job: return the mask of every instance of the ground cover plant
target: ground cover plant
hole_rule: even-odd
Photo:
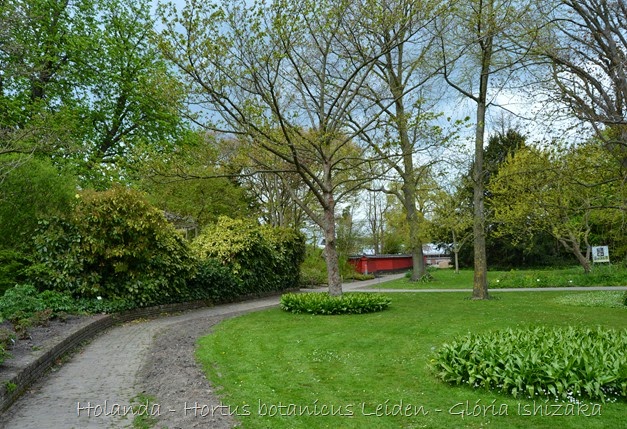
[[[213,334],[200,339],[197,355],[206,372],[244,428],[320,428],[324,427],[367,428],[480,428],[484,427],[513,428],[593,428],[622,427],[627,410],[627,404],[623,399],[616,402],[586,401],[571,403],[542,399],[515,398],[507,394],[464,386],[452,386],[437,379],[429,367],[435,351],[444,344],[471,331],[482,334],[498,330],[543,326],[567,329],[571,326],[622,330],[627,327],[624,308],[578,307],[575,312],[572,305],[556,302],[558,297],[579,292],[503,293],[493,292],[494,300],[484,301],[469,300],[456,293],[410,294],[389,295],[393,305],[384,312],[346,316],[314,316],[307,314],[293,315],[277,309],[254,313],[226,321],[216,327]],[[572,409],[566,409],[563,404],[571,404]]]
[[[313,293],[291,293],[285,294],[281,297],[280,306],[283,310],[296,314],[300,314],[304,313],[318,315],[359,314],[376,312],[386,310],[392,301],[387,296],[379,294],[367,293],[345,293],[340,296],[331,296],[327,293]]]
[[[439,347],[431,363],[431,368],[440,379],[446,382],[459,385],[466,384],[470,386],[510,394],[518,398],[522,397],[579,402],[587,399],[605,401],[627,399],[627,329],[619,330],[602,328],[574,327],[561,328],[538,326],[533,328],[503,329],[480,334],[465,334]]]
[[[531,288],[554,287],[591,286],[627,286],[627,268],[620,265],[598,265],[593,268],[592,272],[586,275],[581,267],[575,267],[556,269],[493,271],[488,271],[488,278],[489,288],[493,290],[503,288]],[[473,270],[460,270],[459,274],[450,269],[434,269],[429,271],[431,280],[423,282],[412,282],[405,278],[400,279],[374,286],[371,288],[418,289],[472,289],[473,281]]]
[[[623,308],[627,309],[627,291],[592,291],[594,292],[571,293],[555,298],[555,302],[568,305],[592,307],[604,307]]]

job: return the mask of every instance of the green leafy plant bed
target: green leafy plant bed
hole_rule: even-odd
[[[371,293],[346,293],[340,296],[332,296],[326,293],[304,293],[298,294],[290,293],[282,295],[280,304],[282,309],[289,312],[297,314],[304,313],[326,315],[351,314],[371,313],[385,310],[390,305],[391,301],[389,298],[383,295]]]
[[[449,383],[493,390],[519,397],[562,400],[576,402],[586,399],[609,401],[627,397],[627,329],[620,330],[571,326],[566,328],[540,327],[521,329],[509,329],[462,336],[440,347],[431,363],[432,368],[438,378]]]

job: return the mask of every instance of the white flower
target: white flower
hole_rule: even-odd
[[[102,300],[102,297],[101,296],[97,296],[96,300],[97,299],[98,300]]]

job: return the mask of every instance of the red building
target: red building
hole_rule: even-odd
[[[384,272],[406,271],[412,268],[412,255],[365,255],[363,256],[349,257],[349,263],[354,266],[357,271],[362,274],[374,274]]]
[[[412,255],[372,255],[354,256],[349,258],[349,263],[354,266],[357,271],[362,274],[373,274],[387,272],[393,272],[406,271],[412,269]],[[442,268],[448,268],[450,263],[450,257],[443,251],[438,249],[432,245],[425,245],[423,249],[424,259],[425,266],[436,266]]]

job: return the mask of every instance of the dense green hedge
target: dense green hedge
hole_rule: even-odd
[[[42,218],[54,215],[64,216],[69,212],[76,187],[74,177],[56,168],[50,160],[32,158],[22,162],[16,163],[17,167],[9,171],[3,178],[0,188],[0,248],[9,249],[20,249],[24,242],[29,240],[38,226],[38,221]],[[3,154],[3,160],[9,160],[5,157],[9,154]]]
[[[56,304],[65,305],[67,312],[111,312],[143,306],[198,300],[217,302],[233,301],[243,296],[284,290],[299,286],[299,267],[304,257],[304,236],[292,230],[262,226],[250,221],[221,218],[218,223],[206,229],[193,243],[194,251],[166,220],[161,212],[149,204],[140,193],[126,188],[116,187],[104,192],[84,191],[76,195],[70,215],[41,220],[33,242],[30,265],[24,269],[25,277],[22,285],[8,290],[6,295],[0,299],[0,317],[26,321],[37,311],[54,309]],[[73,300],[71,307],[66,300]]]
[[[212,289],[211,295],[220,301],[228,301],[239,295],[244,295],[285,290],[299,286],[299,267],[304,258],[305,247],[303,235],[290,229],[261,226],[251,221],[221,217],[217,223],[205,229],[192,243],[192,247],[200,262],[199,270],[193,283],[195,289]],[[213,285],[217,282],[224,283],[219,292]],[[219,265],[227,270],[218,271]]]
[[[357,314],[376,312],[387,309],[391,302],[389,298],[383,295],[374,293],[345,293],[340,296],[331,296],[327,293],[320,292],[320,293],[313,292],[311,293],[302,293],[298,294],[292,293],[284,294],[281,298],[280,305],[282,310],[297,314],[305,313],[309,314],[320,315]]]
[[[439,348],[431,362],[431,367],[438,378],[448,383],[492,390],[520,397],[575,401],[586,399],[614,400],[618,398],[627,399],[627,330],[581,327],[554,328],[544,327],[510,329],[482,334],[468,334],[455,339]]]
[[[216,259],[210,258],[206,258],[198,261],[196,274],[189,282],[188,295],[185,297],[189,300],[209,300],[215,303],[231,302],[236,300],[241,296],[246,294],[242,284],[229,268]]]
[[[178,301],[185,289],[187,281],[193,274],[195,260],[184,240],[167,221],[159,210],[150,205],[140,193],[120,186],[104,192],[85,191],[77,195],[75,206],[69,218],[41,221],[39,230],[34,240],[34,264],[29,270],[28,281],[42,290],[49,289],[68,293],[77,298],[96,298],[129,300],[140,306]]]

